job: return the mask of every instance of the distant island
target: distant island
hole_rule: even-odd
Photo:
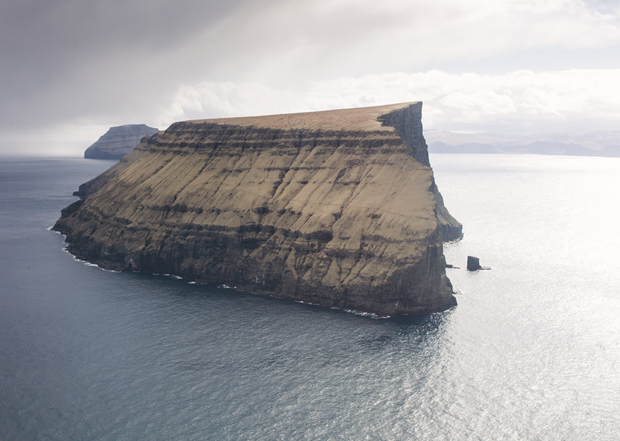
[[[258,117],[216,119],[178,122],[158,134],[145,138],[135,150],[101,176],[83,186],[83,198],[65,209],[53,229],[66,235],[70,253],[109,269],[173,274],[198,281],[224,283],[246,291],[332,307],[386,315],[427,313],[444,310],[457,304],[447,274],[442,242],[460,238],[463,226],[450,215],[435,183],[422,130],[420,102],[374,107]]]
[[[461,133],[437,130],[426,130],[424,135],[428,143],[430,153],[524,153],[554,155],[620,157],[620,130],[592,132],[583,135],[575,136],[563,134],[542,134],[520,135],[501,134],[493,132],[479,133]]]
[[[150,127],[144,124],[132,124],[112,127],[93,144],[87,148],[84,154],[84,158],[91,159],[120,159],[130,153],[140,142],[143,137],[153,135],[157,133],[158,129]]]

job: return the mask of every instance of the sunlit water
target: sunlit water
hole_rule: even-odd
[[[458,293],[459,306],[445,313],[413,318],[375,320],[329,309],[250,295],[162,276],[108,272],[76,261],[63,250],[63,237],[47,230],[59,216],[60,209],[77,199],[71,195],[78,185],[109,167],[113,162],[85,160],[2,160],[0,172],[0,440],[460,440],[618,440],[620,433],[620,241],[618,233],[620,190],[620,159],[502,155],[442,155],[431,156],[438,184],[452,213],[465,225],[465,239],[445,249],[448,262],[461,268],[447,271]],[[491,270],[469,273],[465,269],[466,255],[475,255]]]

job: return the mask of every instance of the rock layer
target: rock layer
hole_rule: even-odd
[[[120,159],[130,153],[139,143],[143,137],[153,135],[157,133],[158,129],[147,126],[144,124],[135,124],[131,125],[127,125],[112,127],[92,145],[85,151],[84,157],[88,159]]]
[[[448,214],[433,179],[421,126],[421,102],[397,105],[299,114],[178,122],[154,138],[146,139],[136,151],[101,177],[98,190],[65,209],[54,228],[67,236],[69,252],[106,268],[176,274],[187,278],[230,284],[249,291],[334,307],[386,314],[425,313],[444,310],[456,304],[445,270],[441,235],[460,236],[461,225]]]

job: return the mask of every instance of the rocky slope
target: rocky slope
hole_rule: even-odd
[[[122,158],[105,172],[91,180],[80,185],[78,190],[73,193],[74,196],[85,197],[95,192],[105,185],[109,181],[117,177],[122,172],[135,162],[145,153],[149,150],[150,146],[154,144],[164,132],[159,132],[154,135],[150,136],[147,135],[143,137],[139,144],[128,154]]]
[[[444,310],[456,304],[446,273],[442,247],[443,236],[460,237],[461,225],[446,211],[433,178],[421,124],[421,103],[274,116],[177,122],[162,134],[144,141],[133,154],[102,176],[99,189],[65,209],[54,228],[67,236],[69,252],[107,268],[169,273],[204,281],[232,284],[244,290],[328,306],[386,314],[424,313]]]
[[[157,134],[158,129],[146,126],[144,123],[137,125],[127,125],[112,127],[92,145],[85,151],[84,157],[90,159],[120,159],[131,152],[139,143],[144,136]]]

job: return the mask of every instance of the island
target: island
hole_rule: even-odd
[[[89,159],[121,159],[132,151],[139,143],[143,137],[156,134],[159,129],[150,127],[144,124],[130,124],[126,125],[112,127],[93,144],[84,151],[84,158]]]
[[[69,253],[107,269],[172,274],[191,280],[226,284],[250,292],[336,308],[386,315],[417,314],[443,311],[457,305],[447,273],[442,243],[462,237],[462,225],[448,213],[434,179],[421,122],[422,103],[418,102],[373,107],[254,117],[228,118],[176,122],[163,132],[147,137],[128,155],[101,176],[83,186],[83,198],[64,209],[53,229],[66,235]]]

